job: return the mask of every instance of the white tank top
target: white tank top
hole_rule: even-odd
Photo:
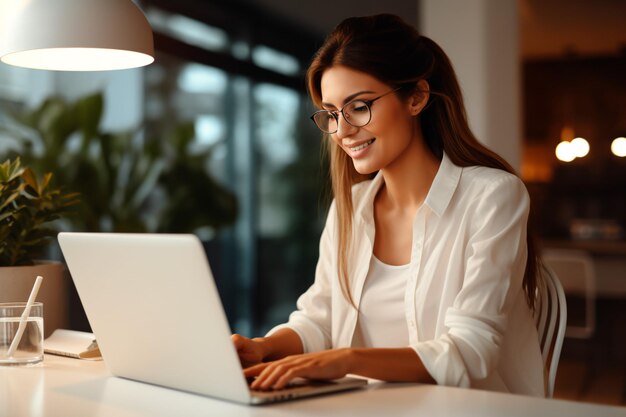
[[[409,264],[398,266],[389,265],[382,262],[372,255],[369,269],[362,292],[357,323],[352,343],[353,347],[375,347],[379,348],[404,347],[409,345],[408,329],[405,316],[404,298],[409,271]]]

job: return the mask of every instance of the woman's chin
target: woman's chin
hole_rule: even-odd
[[[355,169],[359,174],[364,175],[368,175],[374,173],[375,173],[380,169],[377,167],[375,167],[371,164],[366,163],[362,161],[353,160],[353,165]]]

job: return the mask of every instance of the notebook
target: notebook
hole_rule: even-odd
[[[59,233],[59,243],[106,365],[113,375],[126,378],[240,403],[258,404],[352,389],[366,385],[368,381],[358,378],[344,378],[340,380],[296,386],[277,391],[250,391],[235,349],[230,338],[231,333],[202,244],[195,235],[77,233]]]
[[[49,337],[44,340],[44,352],[50,354],[69,357],[77,359],[94,360],[102,360],[102,358],[95,339],[92,333],[83,332],[64,329],[56,329]]]

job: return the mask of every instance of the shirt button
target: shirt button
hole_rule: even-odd
[[[415,326],[415,322],[413,320],[409,320],[409,322],[408,323],[411,328],[414,328]]]

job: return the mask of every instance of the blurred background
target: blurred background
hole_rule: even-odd
[[[564,281],[576,275],[568,291],[571,321],[557,383],[556,397],[624,405],[626,401],[626,337],[621,325],[626,319],[626,138],[626,103],[626,2],[622,0],[386,0],[303,1],[271,0],[137,0],[154,30],[156,63],[141,69],[88,73],[29,70],[0,64],[0,161],[17,155],[40,172],[54,171],[56,185],[81,193],[82,202],[73,216],[58,222],[63,231],[195,232],[203,240],[233,331],[255,336],[286,320],[298,296],[313,282],[319,239],[330,200],[327,164],[320,150],[320,135],[308,117],[314,110],[306,95],[304,76],[308,63],[328,32],[345,16],[395,13],[441,44],[451,57],[463,88],[471,125],[478,137],[517,167],[531,194],[534,214],[531,220],[547,258]],[[81,330],[90,329],[75,293],[71,291],[71,327]],[[61,258],[57,247],[50,248],[50,257]]]

